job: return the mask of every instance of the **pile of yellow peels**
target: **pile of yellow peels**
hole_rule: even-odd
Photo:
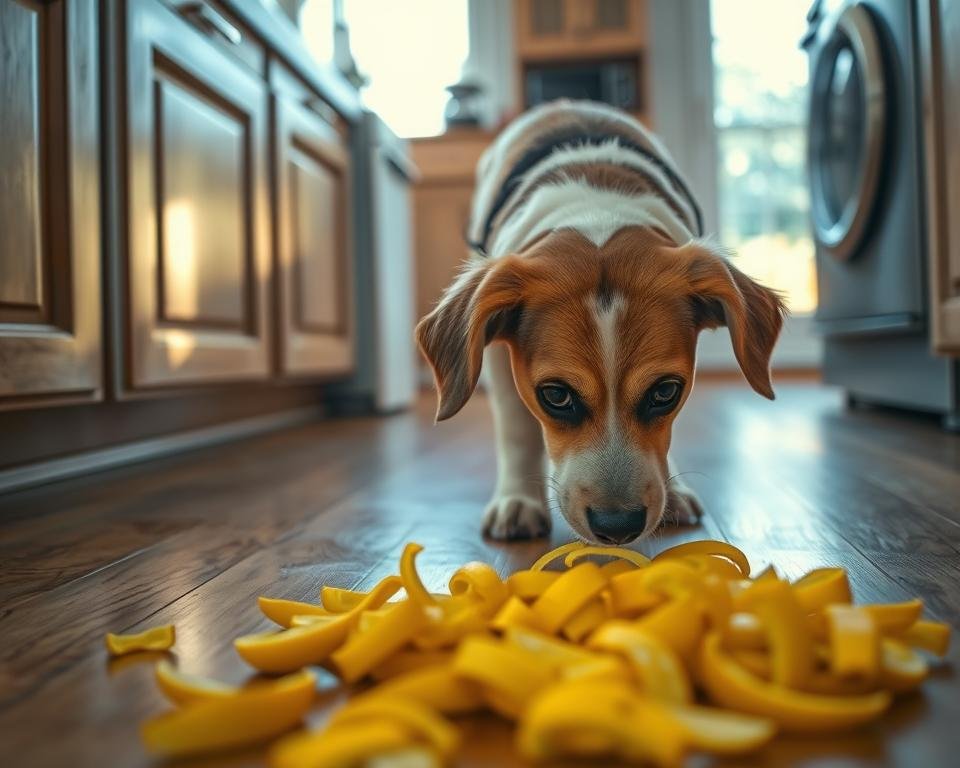
[[[751,579],[749,562],[741,551],[721,541],[700,541],[669,548],[651,560],[630,550],[565,544],[504,581],[487,563],[469,563],[454,572],[446,595],[427,591],[414,565],[421,546],[409,543],[401,557],[399,575],[386,577],[367,593],[324,586],[320,605],[260,597],[260,609],[282,630],[243,637],[234,643],[241,657],[260,672],[286,675],[235,687],[181,673],[166,661],[156,666],[157,685],[178,708],[143,725],[145,745],[156,754],[175,756],[223,750],[271,740],[299,725],[316,698],[316,676],[305,667],[322,665],[347,683],[375,681],[334,714],[323,729],[294,732],[272,744],[268,761],[277,768],[379,765],[442,765],[454,761],[460,743],[455,717],[489,709],[516,723],[516,747],[525,759],[544,761],[575,756],[677,766],[688,753],[741,754],[758,749],[779,731],[821,733],[852,728],[882,715],[895,695],[917,688],[928,675],[928,663],[915,649],[945,655],[951,634],[947,625],[921,619],[922,602],[853,606],[846,573],[840,568],[819,568],[790,584],[769,568]],[[126,651],[138,642],[119,638]],[[587,556],[608,558],[602,566]],[[698,694],[713,707],[695,703]],[[561,570],[546,569],[562,559]]]

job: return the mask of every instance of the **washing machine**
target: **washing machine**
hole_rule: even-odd
[[[914,3],[903,0],[822,0],[813,4],[808,15],[809,29],[801,44],[808,52],[810,68],[808,159],[812,223],[815,236],[819,301],[815,324],[825,337],[824,379],[845,388],[852,402],[868,402],[942,413],[948,426],[957,427],[960,390],[957,362],[932,354],[928,332],[928,300],[923,171],[922,122],[916,14]]]

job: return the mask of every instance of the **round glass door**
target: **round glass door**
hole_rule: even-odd
[[[838,259],[850,259],[861,240],[877,193],[883,149],[886,97],[878,37],[870,14],[861,4],[847,6],[837,18],[832,29],[818,53],[812,80],[809,140],[812,212],[815,234],[819,243]]]

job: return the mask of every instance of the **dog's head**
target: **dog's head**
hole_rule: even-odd
[[[756,392],[773,399],[768,360],[782,324],[783,306],[778,296],[738,271],[708,246],[698,242],[678,247],[651,229],[630,226],[620,231],[599,249],[574,230],[557,230],[517,255],[469,266],[417,328],[417,341],[434,371],[439,397],[438,420],[449,418],[461,409],[477,385],[485,345],[497,341],[508,344],[518,394],[541,424],[553,469],[553,486],[563,515],[580,537],[604,544],[624,543],[655,530],[662,517],[666,501],[667,457],[673,421],[689,394],[693,378],[697,335],[701,329],[727,325],[742,373]]]

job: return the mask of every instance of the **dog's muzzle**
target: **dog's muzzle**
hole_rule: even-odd
[[[600,542],[610,545],[619,545],[630,541],[641,535],[645,529],[647,518],[647,509],[645,505],[631,509],[596,509],[592,507],[586,507],[586,517],[589,528]]]

